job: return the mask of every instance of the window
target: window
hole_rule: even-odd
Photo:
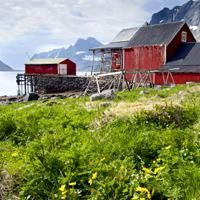
[[[187,42],[187,32],[182,31],[182,36],[181,41],[183,42]]]

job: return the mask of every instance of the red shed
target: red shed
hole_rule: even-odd
[[[25,66],[25,73],[28,74],[51,74],[70,75],[76,75],[76,64],[70,60],[65,58],[47,58],[43,59],[33,59],[26,63]]]

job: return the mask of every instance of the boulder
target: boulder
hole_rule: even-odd
[[[106,90],[105,90],[100,93],[96,93],[90,96],[90,101],[93,101],[103,99],[107,99],[111,100],[115,98],[116,95],[115,94],[114,90],[110,89]]]
[[[25,103],[26,102],[29,101],[38,100],[39,99],[39,95],[36,93],[31,93],[27,94],[24,98]]]

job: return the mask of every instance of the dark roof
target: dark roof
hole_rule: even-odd
[[[138,46],[151,45],[169,44],[176,35],[185,24],[185,22],[175,22],[171,23],[167,23],[154,25],[150,25],[144,26],[139,29],[134,36],[130,41],[128,44],[128,47]]]
[[[94,48],[90,49],[93,50],[98,50],[115,49],[121,49],[127,46],[127,45],[130,40],[135,34],[138,30],[140,28],[136,27],[134,28],[130,28],[124,29],[117,34],[112,41],[108,44],[104,45]]]
[[[136,46],[159,45],[163,44],[168,45],[174,38],[180,30],[185,24],[188,25],[184,22],[183,21],[179,22],[173,22],[154,25],[146,25],[139,28],[134,28],[124,29],[119,33],[117,35],[113,40],[111,43],[94,48],[90,49],[93,50],[100,50],[113,49],[117,49],[128,48]]]
[[[182,43],[181,45],[175,53],[173,57],[160,69],[163,71],[168,71],[168,70],[176,72],[200,72],[200,43]]]

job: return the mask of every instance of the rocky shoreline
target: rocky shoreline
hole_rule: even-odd
[[[56,99],[73,98],[77,98],[83,95],[83,92],[73,91],[67,91],[69,92],[59,93],[43,94],[31,93],[26,95],[20,96],[0,96],[0,105],[7,105],[12,103],[25,102],[35,100],[45,100]]]

